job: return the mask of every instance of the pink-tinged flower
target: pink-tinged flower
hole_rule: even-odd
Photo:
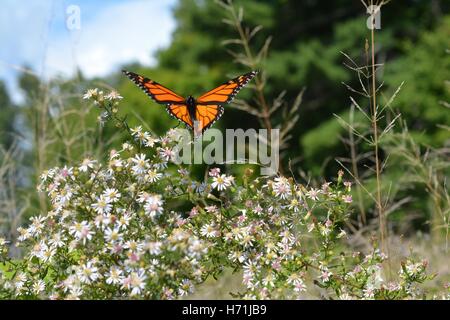
[[[172,160],[175,156],[175,155],[174,151],[167,147],[165,148],[160,149],[160,156],[163,160],[167,161]]]
[[[288,179],[284,177],[278,177],[274,179],[275,182],[273,183],[272,188],[276,196],[281,198],[282,199],[287,199],[291,194],[291,187]]]
[[[294,291],[299,293],[300,292],[305,292],[307,288],[306,287],[306,286],[303,281],[304,280],[301,280],[294,284]]]
[[[374,298],[375,292],[375,288],[372,286],[374,285],[368,284],[366,288],[363,290],[364,296],[365,298],[370,299]]]
[[[211,170],[210,168],[209,175],[211,177],[215,177],[219,176],[221,171],[220,168],[212,168]]]
[[[346,188],[350,191],[352,184],[352,182],[348,181],[346,181],[343,183]]]
[[[83,221],[81,222],[77,222],[73,225],[69,227],[69,232],[78,240],[82,240],[84,245],[86,242],[86,240],[90,240],[95,232],[91,232],[89,223],[87,221]]]
[[[163,201],[160,195],[153,195],[149,196],[145,203],[144,207],[146,214],[153,218],[162,213],[163,211],[163,206],[162,208]]]
[[[281,263],[280,259],[278,259],[272,263],[271,266],[274,270],[279,271],[281,270]]]
[[[263,211],[263,209],[259,204],[255,207],[254,207],[253,211],[257,214],[260,215]]]
[[[352,201],[352,196],[350,195],[345,195],[342,197],[344,202],[346,203],[350,203],[348,204],[352,203],[353,199]]]
[[[315,201],[319,200],[319,198],[318,197],[321,192],[320,190],[313,188],[311,188],[306,194],[308,198],[309,198]]]
[[[118,93],[119,92],[112,90],[114,91],[112,91],[104,97],[108,100],[120,100],[124,98]]]
[[[323,182],[321,189],[324,194],[327,194],[329,190],[329,187],[331,183],[329,182],[325,182],[324,184]]]
[[[332,276],[332,272],[330,272],[327,268],[323,268],[321,272],[321,273],[320,277],[323,282],[327,282],[329,281],[331,276]]]
[[[238,217],[238,220],[239,224],[240,224],[246,221],[247,219],[247,215],[246,217],[245,211],[243,214]]]
[[[186,224],[187,223],[187,219],[185,219],[180,216],[179,215],[176,219],[175,225],[178,227],[180,227]]]
[[[124,289],[131,290],[131,295],[136,295],[141,294],[141,293],[145,287],[145,281],[147,277],[145,274],[145,270],[143,269],[138,270],[140,271],[135,272],[131,272],[127,277],[123,279],[122,284],[122,288]]]
[[[68,168],[66,167],[68,166],[63,166],[65,167],[61,169],[59,173],[61,177],[65,179],[69,177],[73,174],[73,169],[72,167]]]
[[[193,207],[190,212],[189,214],[190,215],[188,216],[192,218],[198,215],[199,213],[198,209],[197,207]]]
[[[122,252],[123,250],[123,246],[120,244],[114,244],[111,250],[112,253],[114,254],[118,254]]]
[[[206,212],[210,214],[214,214],[218,213],[218,209],[217,206],[213,205],[205,207]]]

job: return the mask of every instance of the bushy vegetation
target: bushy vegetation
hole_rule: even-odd
[[[381,30],[369,30],[366,25],[365,7],[359,2],[243,1],[209,1],[179,0],[174,12],[178,24],[170,46],[158,52],[156,67],[149,68],[133,64],[125,67],[176,89],[179,93],[196,94],[248,69],[262,70],[248,90],[243,90],[215,127],[281,129],[280,172],[274,177],[258,177],[255,165],[181,165],[173,162],[173,148],[182,135],[161,107],[153,103],[124,77],[114,74],[103,79],[84,79],[81,72],[73,79],[55,79],[45,82],[30,71],[23,73],[19,82],[27,98],[21,106],[13,106],[5,89],[0,85],[1,130],[0,207],[0,298],[88,299],[127,298],[172,299],[190,295],[208,279],[218,279],[231,270],[242,285],[231,297],[252,299],[269,298],[406,299],[449,298],[448,250],[450,223],[450,199],[447,183],[449,172],[449,68],[448,36],[450,24],[448,5],[440,1],[383,4]],[[426,250],[403,250],[407,245],[397,239],[429,239]],[[427,250],[436,249],[441,260],[427,260]]]
[[[427,262],[407,260],[399,267],[398,280],[387,282],[382,277],[382,264],[387,257],[375,247],[367,254],[339,248],[339,239],[348,236],[342,228],[350,213],[352,183],[343,179],[343,171],[339,172],[334,182],[326,182],[318,189],[295,183],[292,178],[254,178],[250,169],[241,177],[222,174],[220,168],[211,168],[203,181],[193,180],[187,168],[173,163],[174,148],[181,138],[175,129],[160,137],[155,137],[139,128],[129,130],[135,139],[123,144],[121,150],[111,150],[106,164],[87,158],[74,167],[56,167],[42,172],[39,190],[50,197],[51,206],[46,214],[33,217],[28,226],[19,228],[19,245],[24,248],[25,256],[17,261],[9,259],[5,240],[1,240],[2,260],[5,270],[1,283],[3,298],[81,298],[96,299],[133,297],[159,299],[172,299],[192,293],[195,285],[203,282],[209,276],[218,277],[226,267],[241,272],[245,290],[232,295],[243,298],[299,298],[312,284],[325,289],[329,297],[348,299],[362,298],[396,299],[423,297],[424,293],[416,285],[434,277],[426,274]],[[106,119],[115,119],[118,94],[109,94],[106,99],[97,89],[87,92],[106,113]]]

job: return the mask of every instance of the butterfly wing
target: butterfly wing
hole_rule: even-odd
[[[216,121],[221,117],[224,111],[223,106],[219,105],[201,104],[197,104],[195,114],[196,122],[194,126],[195,135],[198,135],[202,133],[212,125]]]
[[[235,78],[207,92],[197,99],[197,103],[207,105],[219,105],[226,104],[232,101],[237,93],[257,74],[257,71],[253,71]]]
[[[157,103],[169,105],[170,104],[181,104],[185,102],[185,99],[171,90],[152,80],[132,72],[124,70],[122,72],[139,87],[151,98]]]
[[[194,126],[191,118],[189,113],[187,105],[183,103],[184,104],[169,104],[166,108],[167,111],[170,115],[183,122],[189,127],[192,129]]]
[[[185,99],[171,90],[152,80],[144,77],[135,73],[124,70],[123,69],[123,73],[127,76],[139,87],[149,96],[156,102],[161,104],[165,104],[167,112],[172,116],[182,122],[186,124],[188,127],[193,128],[193,123],[185,103]]]

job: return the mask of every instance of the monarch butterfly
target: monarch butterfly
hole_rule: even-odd
[[[200,135],[222,116],[224,110],[223,105],[231,102],[235,96],[257,73],[257,71],[253,71],[240,76],[228,81],[217,87],[205,93],[196,99],[191,96],[184,98],[171,90],[152,80],[132,72],[121,70],[127,76],[151,98],[156,102],[160,104],[166,105],[166,109],[169,114],[185,124],[194,131],[195,136]]]

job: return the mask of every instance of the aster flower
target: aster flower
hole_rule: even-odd
[[[45,291],[45,282],[42,280],[40,279],[33,283],[32,290],[34,293],[34,294],[38,295]]]
[[[145,180],[150,181],[148,182],[153,183],[159,180],[160,180],[163,175],[156,170],[155,169],[151,169],[147,171],[145,178]]]
[[[122,275],[123,271],[119,268],[114,266],[114,267],[111,268],[106,275],[107,276],[106,281],[107,284],[111,284],[116,285],[122,282],[123,281],[123,277]]]
[[[140,269],[140,270],[136,272],[132,272],[126,277],[122,280],[122,288],[129,290],[131,290],[131,296],[141,294],[142,291],[145,287],[145,282],[146,278],[145,271],[144,269]]]
[[[93,233],[95,233],[90,230],[90,224],[86,221],[80,221],[82,222],[77,222],[73,225],[69,227],[69,232],[78,240],[82,240],[84,245],[85,244],[87,240],[91,240]]]
[[[148,252],[153,255],[158,255],[162,252],[161,248],[162,246],[162,242],[158,241],[154,242],[150,242],[146,243],[145,247]]]
[[[112,228],[108,228],[105,230],[105,234],[104,236],[105,240],[111,243],[120,242],[123,238],[123,237],[118,228],[110,229]]]
[[[163,148],[160,148],[160,152],[159,153],[161,158],[166,161],[170,161],[174,159],[175,154],[173,150],[167,147]]]
[[[228,177],[224,174],[220,175],[218,175],[214,177],[213,178],[213,183],[211,184],[212,188],[216,189],[220,191],[226,190],[227,188],[231,186],[231,182],[230,177]]]
[[[100,276],[98,272],[98,268],[96,267],[92,261],[89,261],[85,264],[81,265],[77,271],[77,275],[81,282],[89,284],[97,280]]]
[[[97,88],[93,88],[95,89],[88,89],[84,95],[83,94],[83,99],[90,99],[97,96],[98,94],[99,93]]]
[[[135,175],[139,175],[144,174],[148,167],[148,161],[146,158],[145,154],[138,154],[140,155],[136,155],[135,158],[132,159],[132,162],[134,163],[134,167],[133,165],[132,169]]]
[[[345,203],[349,203],[349,204],[353,202],[352,197],[351,195],[345,195],[343,196],[342,197],[342,198]]]
[[[105,195],[99,195],[101,196],[97,198],[97,202],[91,205],[95,212],[101,214],[108,213],[111,211],[112,207],[110,199],[104,196]]]
[[[96,162],[96,160],[92,160],[88,158],[85,158],[82,162],[80,166],[79,165],[79,170],[82,172],[88,172],[89,169],[93,169]]]
[[[219,176],[221,171],[220,168],[212,168],[211,170],[210,168],[209,175],[211,177],[215,177]]]
[[[114,91],[110,91],[110,93],[105,96],[105,99],[113,101],[114,100],[120,100],[124,98],[118,93],[119,92],[112,90]]]
[[[117,189],[113,188],[107,188],[103,193],[103,195],[107,201],[107,202],[112,203],[116,202],[120,199],[121,195]]]
[[[66,245],[65,241],[67,240],[65,236],[64,236],[59,232],[55,232],[57,233],[54,233],[49,241],[49,243],[52,247],[57,248],[58,248],[62,247]]]
[[[149,196],[144,205],[145,212],[151,217],[153,218],[162,213],[163,211],[163,206],[162,208],[163,201],[160,195],[153,195]]]
[[[273,183],[272,187],[274,192],[276,196],[281,198],[282,199],[287,199],[291,194],[291,187],[289,182],[287,178],[283,177],[279,177],[274,179],[275,182]]]
[[[318,201],[319,200],[318,196],[321,192],[321,191],[317,189],[311,188],[306,194],[307,197],[315,201]]]
[[[193,287],[192,281],[188,279],[183,279],[179,288],[178,291],[181,297],[182,296],[187,295],[187,294],[192,293],[194,288]]]
[[[116,222],[119,228],[120,229],[124,230],[128,228],[131,219],[131,215],[130,214],[126,212],[121,216],[120,217]]]
[[[215,229],[214,225],[210,224],[205,224],[201,229],[200,233],[204,236],[208,237],[209,238],[213,238],[218,236],[218,230]]]

